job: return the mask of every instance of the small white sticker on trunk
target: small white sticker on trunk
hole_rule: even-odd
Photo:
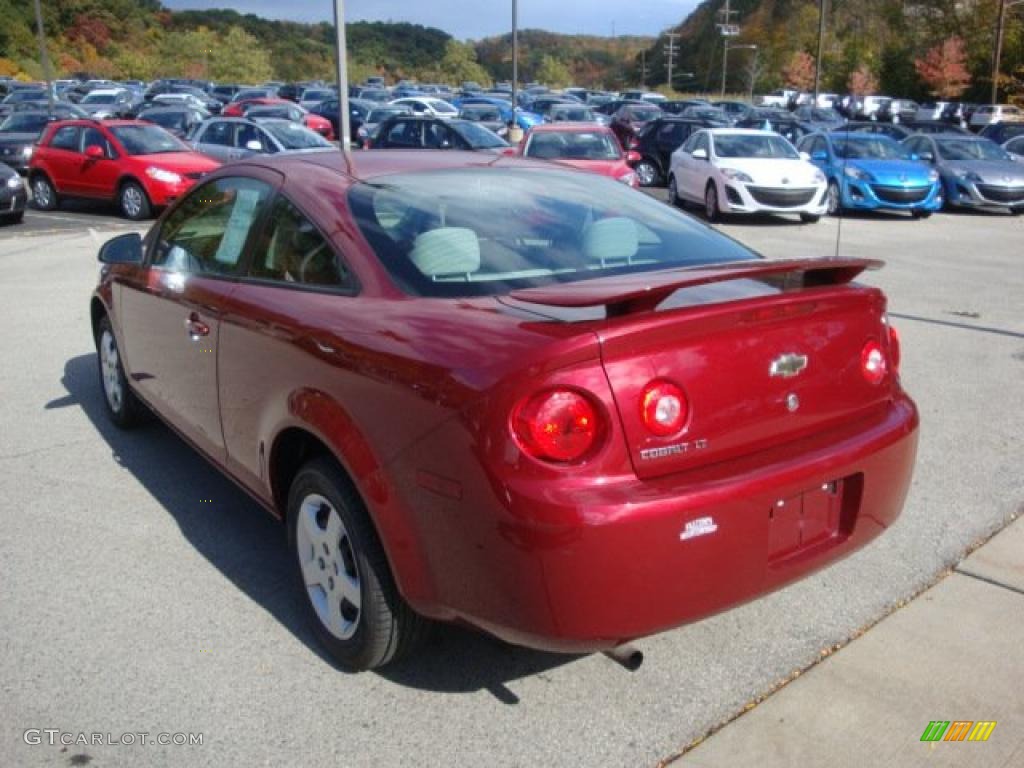
[[[686,540],[709,534],[716,532],[718,527],[712,517],[703,517],[687,522],[683,530],[680,534],[680,540]]]

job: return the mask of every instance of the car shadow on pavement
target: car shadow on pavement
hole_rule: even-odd
[[[320,646],[300,610],[298,593],[292,581],[284,527],[156,418],[134,430],[122,432],[107,417],[94,354],[86,354],[67,360],[61,381],[68,394],[46,404],[46,410],[79,406],[110,448],[112,458],[135,477],[152,497],[172,515],[187,541],[245,595],[261,606],[323,661],[337,668]],[[575,661],[579,656],[545,653],[514,646],[457,626],[439,625],[427,645],[411,658],[382,669],[377,674],[399,685],[439,693],[462,693],[487,690],[503,703],[516,705],[520,699],[505,684]]]

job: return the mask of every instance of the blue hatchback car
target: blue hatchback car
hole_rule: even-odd
[[[828,210],[831,215],[845,209],[870,210],[906,210],[917,218],[925,218],[943,206],[941,181],[937,172],[911,154],[901,145],[885,135],[859,132],[810,133],[799,141],[797,149],[810,155],[810,160],[824,172],[828,181]]]

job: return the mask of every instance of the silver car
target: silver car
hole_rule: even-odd
[[[947,205],[975,208],[1009,209],[1014,214],[1024,213],[1024,164],[1015,162],[1009,152],[988,139],[958,134],[920,134],[909,137],[902,143],[922,160],[931,163],[941,175]]]
[[[498,107],[486,104],[469,104],[461,108],[458,117],[462,119],[474,122],[490,130],[504,139],[507,135],[508,129],[501,117],[501,113]]]
[[[191,138],[190,143],[196,151],[224,162],[241,159],[251,155],[319,149],[335,149],[333,145],[317,133],[291,121],[282,119],[212,118],[199,125]]]

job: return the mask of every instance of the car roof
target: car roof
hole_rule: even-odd
[[[702,129],[706,132],[715,136],[722,135],[748,135],[771,136],[779,135],[774,131],[760,129],[744,128],[709,127]]]

